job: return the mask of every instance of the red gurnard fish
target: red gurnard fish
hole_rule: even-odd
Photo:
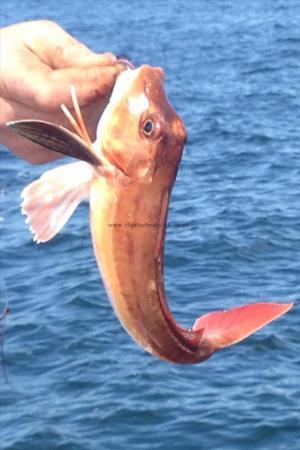
[[[83,161],[65,165],[46,172],[42,177],[24,189],[22,209],[38,243],[48,241],[61,229],[82,199],[89,195],[92,239],[97,262],[112,306],[122,325],[137,343],[150,353],[164,360],[185,364],[202,362],[219,349],[239,342],[289,310],[293,304],[259,303],[246,305],[223,311],[212,312],[197,319],[192,328],[186,329],[177,324],[169,309],[164,289],[163,266],[165,231],[170,195],[181,158],[186,137],[185,127],[181,119],[169,104],[164,91],[162,69],[144,65],[136,69],[125,70],[118,77],[109,102],[99,122],[96,141],[92,144],[88,138],[73,89],[72,93],[76,119],[64,108],[76,131],[73,133],[60,126],[42,121],[31,120],[12,122],[7,124],[18,133],[48,148],[76,158]]]

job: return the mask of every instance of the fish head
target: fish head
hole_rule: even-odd
[[[156,172],[169,172],[169,178],[174,178],[182,155],[183,148],[186,138],[186,132],[183,122],[167,100],[164,88],[164,74],[162,68],[143,65],[137,69],[124,71],[118,77],[109,102],[99,122],[97,133],[97,141],[100,141],[101,152],[109,162],[133,180],[150,183]]]

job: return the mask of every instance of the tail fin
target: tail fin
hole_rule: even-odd
[[[270,303],[257,303],[238,307],[230,310],[212,312],[197,319],[193,327],[193,330],[203,329],[203,333],[202,338],[208,340],[215,350],[232,345],[239,342],[282,315],[292,308],[293,303],[282,304]]]

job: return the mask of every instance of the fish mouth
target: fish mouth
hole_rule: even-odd
[[[125,171],[121,166],[111,154],[106,154],[108,155],[105,155],[106,160],[108,161],[111,166],[112,166],[120,172],[125,176],[128,178],[128,176]]]
[[[128,180],[142,182],[148,184],[152,182],[153,177],[156,170],[156,166],[153,162],[140,167],[132,167],[132,161],[129,161],[126,166],[127,167],[123,167],[112,154],[106,154],[105,157],[109,164],[115,168],[119,173]]]

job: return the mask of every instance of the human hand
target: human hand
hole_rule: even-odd
[[[90,136],[94,141],[97,124],[100,116],[106,105],[117,75],[124,68],[116,63],[116,58],[112,53],[95,54],[84,45],[71,36],[54,22],[40,20],[13,25],[0,30],[0,130],[0,142],[18,155],[30,162],[37,164],[60,158],[60,155],[30,142],[14,133],[5,126],[6,122],[15,120],[28,119],[37,119],[44,120],[71,128],[69,124],[61,110],[60,104],[65,104],[72,112],[72,106],[70,92],[70,85],[74,85],[76,89],[78,100]]]

